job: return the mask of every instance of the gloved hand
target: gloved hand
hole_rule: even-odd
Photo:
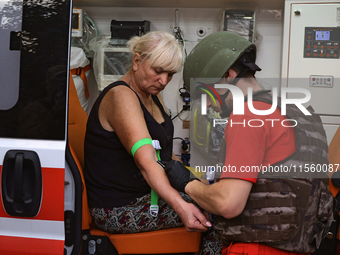
[[[173,160],[172,160],[165,164],[165,171],[169,179],[171,186],[177,190],[177,191],[186,193],[185,192],[185,186],[191,181],[196,180],[200,180],[195,177],[191,177],[191,173],[181,162]]]

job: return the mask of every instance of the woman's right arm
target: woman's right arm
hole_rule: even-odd
[[[130,153],[132,147],[135,143],[144,138],[151,138],[146,125],[143,112],[138,99],[134,92],[124,86],[117,86],[108,92],[103,99],[99,109],[99,116],[102,126],[109,131],[115,131],[126,150]],[[188,231],[206,231],[210,224],[206,218],[197,207],[190,203],[185,202],[178,192],[171,186],[163,169],[157,162],[157,157],[154,149],[152,145],[144,145],[137,150],[134,156],[134,159],[145,179],[153,190],[169,204],[176,212],[179,215]]]

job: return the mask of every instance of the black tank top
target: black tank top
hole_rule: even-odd
[[[132,156],[125,149],[115,132],[111,132],[104,129],[101,125],[98,116],[98,112],[101,101],[108,91],[113,87],[121,85],[129,87],[124,81],[117,81],[104,89],[94,104],[88,119],[85,140],[84,152],[85,160],[84,173],[87,190],[89,207],[94,207],[107,208],[124,206],[129,204],[132,200],[143,196],[151,191],[150,187],[143,177]],[[162,160],[167,161],[171,160],[172,154],[174,128],[171,119],[165,112],[156,95],[151,98],[157,103],[163,114],[165,121],[159,124],[148,111],[139,99],[141,107],[143,111],[146,124],[150,134],[153,140],[159,140],[162,149],[160,154]],[[125,106],[128,107],[128,101]],[[133,125],[133,119],[130,124]]]

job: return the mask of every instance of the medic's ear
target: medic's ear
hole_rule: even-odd
[[[224,78],[229,78],[233,79],[237,77],[237,72],[235,70],[231,69],[230,69],[225,73]]]

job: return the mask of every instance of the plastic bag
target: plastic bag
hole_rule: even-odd
[[[262,36],[258,32],[256,28],[256,21],[258,14],[258,8],[255,6],[248,6],[250,5],[245,6],[240,4],[233,6],[228,5],[228,8],[221,9],[221,25],[220,30],[225,31],[230,31],[238,34],[242,36],[246,39],[258,46],[258,45],[262,40]]]
[[[109,44],[111,36],[104,35],[94,38],[90,43],[90,49],[93,55],[93,65],[95,78],[98,85],[100,91],[104,89],[106,86],[122,77],[127,71],[131,68],[133,55],[127,47],[123,47]]]

